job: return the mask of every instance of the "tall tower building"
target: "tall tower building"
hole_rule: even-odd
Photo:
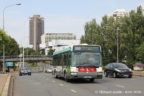
[[[29,41],[32,46],[33,44],[33,49],[37,51],[38,49],[39,51],[39,45],[41,42],[41,35],[44,34],[44,18],[40,17],[40,15],[33,15],[33,17],[30,17],[29,24],[29,32],[30,30],[29,34],[30,38],[29,36]]]

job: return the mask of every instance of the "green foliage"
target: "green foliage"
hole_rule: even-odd
[[[85,26],[85,36],[84,34],[81,38],[81,42],[84,43],[101,45],[103,50],[103,54],[102,52],[103,57],[103,61],[104,65],[110,62],[116,62],[117,48],[117,37],[118,39],[119,45],[119,61],[121,62],[124,60],[128,61],[126,63],[126,64],[131,67],[135,62],[144,62],[143,59],[144,61],[144,15],[142,7],[141,6],[137,8],[137,11],[133,11],[133,9],[129,14],[129,16],[118,18],[111,17],[109,18],[106,16],[103,17],[102,20],[101,24],[97,24],[95,19],[94,19],[91,21],[86,23]],[[118,29],[119,27],[119,31]],[[118,33],[118,37],[117,36]]]
[[[19,46],[15,40],[9,36],[2,30],[0,30],[0,47],[1,45],[0,50],[0,56],[3,56],[3,45],[5,48],[5,56],[10,56],[19,55],[20,52],[19,47]]]
[[[24,48],[24,54],[27,55],[32,55],[30,56],[35,55],[41,55],[39,51],[36,51],[32,48]],[[23,48],[20,48],[21,53],[23,53]]]
[[[14,56],[19,55],[20,52],[19,47],[19,46],[15,40],[9,36],[2,30],[0,30],[0,47],[1,45],[0,50],[0,56],[3,56],[3,47],[5,50],[5,56]],[[0,71],[2,67],[2,63],[0,63]]]
[[[136,58],[139,58],[137,60],[143,63],[144,63],[144,41],[143,44],[139,47],[137,49],[137,53]]]
[[[54,49],[50,49],[48,53],[48,55],[53,55],[53,53],[55,50]]]

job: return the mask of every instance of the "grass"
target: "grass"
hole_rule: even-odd
[[[33,63],[27,62],[30,66],[32,69],[39,69],[40,67]]]

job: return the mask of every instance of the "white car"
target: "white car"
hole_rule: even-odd
[[[47,70],[46,68],[46,72],[51,73],[52,72],[52,68],[48,68]]]

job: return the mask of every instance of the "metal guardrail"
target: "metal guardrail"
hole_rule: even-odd
[[[24,56],[25,59],[26,58],[52,58],[52,56],[44,56],[32,55],[27,55],[29,56]],[[23,56],[5,56],[5,60],[6,59],[18,58],[22,58]],[[0,56],[0,59],[3,59],[3,56]]]
[[[52,60],[52,56],[24,56],[25,61],[48,61]],[[24,58],[20,56],[6,56],[5,59],[5,61],[20,61],[20,59]],[[0,56],[0,62],[2,62],[3,58],[3,56]]]

